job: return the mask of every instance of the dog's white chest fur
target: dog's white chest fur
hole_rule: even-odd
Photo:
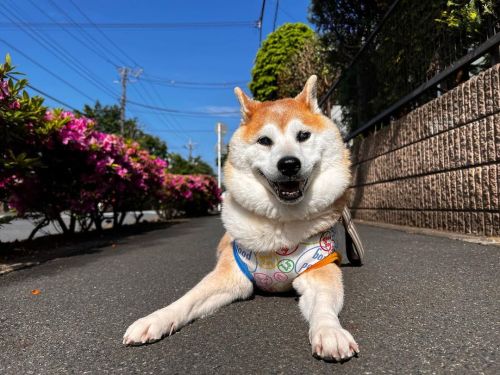
[[[225,193],[222,214],[222,220],[226,229],[232,238],[245,248],[257,252],[267,252],[282,248],[295,246],[304,240],[314,235],[331,228],[341,215],[341,214],[331,211],[307,220],[281,221],[271,219],[255,214],[239,205],[229,194]]]

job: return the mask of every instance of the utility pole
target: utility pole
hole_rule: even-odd
[[[131,83],[130,76],[138,78],[142,72],[142,68],[132,70],[131,68],[127,67],[121,67],[117,69],[120,75],[121,90],[122,88],[120,103],[120,134],[125,137],[125,129],[126,107],[126,101],[127,103],[126,94],[127,84],[130,80]]]
[[[187,150],[188,148],[188,160],[190,164],[192,161],[192,153],[194,148],[196,144],[192,142],[191,138],[189,138],[189,142],[184,146]]]
[[[226,134],[227,130],[227,126],[221,122],[217,122],[216,126],[217,140],[216,149],[217,147],[217,180],[218,188],[221,189],[222,183],[222,156],[223,140],[223,136]],[[219,203],[218,207],[218,211],[221,211],[221,206]]]
[[[217,175],[218,181],[218,185],[219,189],[221,185],[221,161],[222,147],[221,142],[222,144],[221,128],[221,124],[219,121],[217,124],[217,164],[218,170]]]
[[[125,67],[122,67],[118,69],[120,76],[121,87],[122,89],[120,104],[120,133],[122,137],[125,135],[125,119],[126,97],[126,88],[128,79],[129,69]]]

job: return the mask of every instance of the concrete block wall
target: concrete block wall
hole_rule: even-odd
[[[443,95],[423,105],[385,127],[354,143],[352,150],[353,177],[350,206],[355,218],[366,220],[485,236],[500,236],[500,63]]]

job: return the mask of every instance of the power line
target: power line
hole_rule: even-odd
[[[83,28],[78,26],[76,22],[65,10],[60,7],[52,0],[48,0],[53,7],[59,12],[64,15],[64,16],[71,24],[76,26],[81,34],[83,36],[92,43],[94,44],[94,48],[99,47],[101,50],[101,54],[105,55],[109,53],[117,62],[110,62],[116,69],[120,64],[120,58],[118,57],[95,38],[90,34]]]
[[[0,42],[4,43],[6,45],[13,50],[17,52],[24,57],[40,68],[45,71],[49,74],[65,84],[86,98],[92,101],[96,100],[85,93],[69,82],[33,59],[13,45],[3,39],[0,38]]]
[[[236,118],[240,118],[240,114],[227,114],[229,115],[223,114],[223,115],[204,112],[194,114],[190,113],[180,112],[168,112],[172,120],[173,120],[177,117],[195,118],[212,117]],[[140,110],[134,109],[134,113],[150,114],[154,114],[158,115],[164,112],[162,108],[161,110],[156,109],[152,109],[148,111],[146,110]],[[128,103],[130,104],[130,100]]]
[[[227,89],[232,88],[239,85],[246,85],[247,81],[219,82],[200,82],[184,81],[166,78],[154,77],[146,75],[142,80],[156,85],[170,87],[174,88],[197,89]]]
[[[128,59],[136,66],[141,66],[131,57],[121,48],[110,38],[103,32],[97,24],[90,19],[76,3],[72,0],[70,0],[71,3],[86,20],[93,25],[98,32],[113,46],[124,56]]]
[[[68,28],[60,26],[64,31],[75,39],[92,52],[92,53],[111,65],[116,68],[118,66],[102,54],[97,52],[95,48],[95,46],[90,45],[85,41],[74,34],[68,29]],[[40,7],[32,0],[29,0],[29,1],[33,7],[34,7],[48,18],[54,22],[54,18],[51,16]]]
[[[28,22],[29,25],[39,28],[52,29],[60,27],[79,28],[87,29],[97,27],[103,29],[190,29],[188,28],[197,29],[220,28],[247,27],[258,28],[258,21],[208,21],[206,22],[192,22],[170,23],[165,22],[153,23],[105,23],[83,22]],[[0,28],[15,28],[14,24],[10,22],[0,22]]]
[[[187,138],[180,135],[176,130],[182,127],[176,123],[171,115],[164,112],[147,112],[148,114],[158,116],[160,121],[166,125],[170,129],[172,129],[173,135],[184,142]],[[143,101],[143,102],[147,102],[149,100],[154,104],[157,104],[156,100],[153,97],[143,83],[141,78],[138,82],[140,83],[136,86],[132,86],[137,93]],[[152,84],[150,85],[159,100],[160,105],[165,105],[161,97]],[[147,100],[143,94],[143,93],[149,98]]]
[[[262,42],[262,32],[263,20],[265,8],[266,0],[263,0],[261,10],[260,16],[257,22],[257,26],[259,30],[259,46]]]
[[[146,95],[149,99],[152,104],[157,105],[164,105],[164,104],[159,94],[155,95],[161,100],[157,101],[150,92],[145,86],[141,80],[139,83],[138,88],[140,88]],[[167,117],[167,114],[161,111],[158,115],[160,116],[162,121],[169,127],[172,129],[177,129],[176,124],[173,123],[169,117]],[[175,135],[180,139],[182,139],[182,137],[178,135]],[[150,87],[154,88],[153,86]]]
[[[167,114],[163,112],[158,112],[160,113],[154,113],[154,115],[158,116],[161,122],[162,122],[169,128],[173,130],[175,136],[179,139],[183,141],[185,141],[185,137],[183,137],[179,134],[176,131],[176,124],[172,121],[170,117],[167,117]],[[156,100],[153,97],[144,85],[143,86],[142,80],[139,80],[139,85],[137,85],[137,91],[142,99],[146,102],[147,101],[144,97],[139,91],[140,88],[146,95],[153,104],[157,104]],[[160,105],[163,103],[160,99]],[[159,94],[158,97],[160,97]]]
[[[90,77],[90,71],[85,67],[62,47],[54,40],[48,36],[44,36],[38,33],[31,27],[27,27],[22,19],[13,14],[11,15],[17,20],[16,25],[33,40],[43,47],[59,55],[56,57],[62,61],[62,62],[79,75],[86,79]],[[12,3],[10,6],[13,10],[19,14],[23,12]],[[0,10],[0,13],[10,20],[14,20],[8,14]]]
[[[165,133],[208,133],[213,134],[213,131],[209,130],[191,130],[187,129],[180,131],[176,131],[169,129],[151,129],[150,127],[149,131]]]
[[[172,128],[180,130],[184,129],[183,128],[180,124],[169,115],[165,113],[162,114],[162,115],[168,123],[172,125]],[[154,86],[155,85],[149,84],[151,88],[153,93],[156,97],[157,98],[160,105],[165,106],[167,106],[166,105],[162,97]],[[146,88],[144,86],[145,91],[148,92]],[[166,117],[169,116],[171,117]]]
[[[279,0],[276,0],[276,5],[274,17],[273,26],[273,32],[275,31],[276,27],[278,13],[279,7]]]
[[[177,114],[182,114],[196,116],[203,116],[208,117],[219,116],[230,115],[239,116],[240,111],[209,111],[211,112],[203,111],[187,111],[169,108],[149,105],[142,103],[137,102],[128,100],[127,102],[132,105],[134,105],[145,108],[150,109],[157,111],[170,113]]]
[[[293,22],[299,22],[298,20],[283,8],[283,6],[280,6],[279,11],[280,12],[290,19]]]
[[[189,81],[187,81],[180,80],[152,75],[147,75],[146,73],[145,77],[149,77],[149,80],[158,80],[168,82],[174,84],[196,85],[213,86],[223,86],[243,84],[247,82],[242,80],[238,81],[234,81],[212,82]]]
[[[25,22],[18,17],[12,14],[13,17],[18,20],[15,24],[32,39],[48,51],[49,51],[65,65],[77,74],[97,88],[113,98],[116,98],[116,94],[101,83],[99,79],[95,77],[91,71],[78,60],[68,51],[53,39],[48,36],[44,36],[29,26],[26,27]],[[0,9],[0,14],[2,14],[11,21],[13,20],[8,14]],[[19,13],[23,13],[13,3],[9,6]],[[11,48],[15,49],[26,57],[27,55],[23,53],[18,49],[9,44]],[[46,71],[50,71],[48,68],[44,67],[42,68]],[[39,66],[43,66],[39,63],[34,63]],[[55,73],[50,72],[54,77]],[[35,61],[28,57],[27,57],[31,61]],[[4,43],[7,44],[7,43],[4,39]]]

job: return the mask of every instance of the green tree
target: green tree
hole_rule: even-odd
[[[104,106],[97,100],[94,106],[86,105],[85,104],[81,113],[82,114],[87,117],[96,120],[96,130],[106,133],[115,134],[120,134],[120,109],[118,105],[108,105]],[[127,119],[124,126],[126,135],[134,134],[137,129],[137,123],[135,119]]]
[[[373,30],[377,26],[392,0],[361,0],[357,1],[347,0],[338,0],[334,1],[326,0],[312,0],[310,8],[310,21],[315,25],[324,45],[328,49],[329,61],[333,66],[344,68],[348,65],[360,48],[364,40],[366,40]]]
[[[183,158],[180,154],[176,153],[170,153],[168,158],[169,164],[169,172],[175,174],[181,174],[185,175],[190,174],[199,174],[214,175],[214,172],[210,165],[203,161],[199,156],[195,157],[190,161]]]
[[[304,45],[307,41],[312,40],[315,36],[315,32],[306,25],[302,23],[286,23],[268,36],[257,53],[254,66],[252,70],[252,80],[249,87],[252,92],[255,99],[260,100],[274,100],[279,98],[278,81],[278,76],[285,68],[291,59]]]
[[[462,29],[466,32],[465,35],[469,38],[474,38],[476,35],[484,32],[485,23],[483,21],[484,16],[493,16],[496,12],[497,14],[500,7],[499,3],[492,0],[458,0],[452,1],[448,0],[445,9],[441,11],[440,17],[436,18],[436,21],[443,24],[448,28],[458,30]]]
[[[313,38],[306,40],[302,48],[292,55],[290,59],[284,63],[284,68],[278,75],[278,97],[293,97],[302,91],[304,84],[310,76],[314,74],[318,76],[317,87],[317,95],[319,99],[325,94],[336,76],[332,67],[327,62],[326,51],[316,34]],[[325,107],[329,109],[333,103],[327,100]]]
[[[120,109],[118,105],[108,105],[104,106],[97,100],[94,106],[84,105],[83,109],[80,113],[87,117],[96,120],[96,129],[102,132],[114,134],[120,134],[121,130],[120,121]],[[124,130],[125,128],[125,137],[132,139],[138,143],[153,155],[166,159],[167,157],[167,144],[159,138],[144,132],[140,129],[137,118],[125,119]]]
[[[310,20],[316,27],[326,52],[326,57],[333,70],[340,72],[348,66],[365,41],[379,23],[388,6],[393,0],[362,0],[358,1],[346,0],[329,1],[325,0],[312,0],[310,8]],[[351,130],[364,123],[371,116],[371,99],[376,93],[376,79],[374,75],[373,58],[370,54],[364,53],[362,63],[354,65],[346,74],[337,90],[331,98],[331,104],[338,104],[342,106],[342,114]]]
[[[167,144],[158,137],[138,130],[134,139],[136,141],[141,145],[141,147],[149,151],[150,154],[154,155],[166,160],[168,157],[168,153]]]
[[[344,0],[312,0],[310,11],[310,21],[315,25],[328,54],[328,60],[332,67],[343,70],[342,79],[333,94],[333,102],[341,106],[344,121],[354,130],[368,121],[469,52],[499,29],[498,14],[500,2],[493,0],[425,0],[421,1],[405,0],[399,2],[378,32],[350,67],[350,63],[370,35],[380,23],[392,0],[362,0],[358,1]],[[452,77],[440,82],[439,90],[447,91],[468,78],[474,66],[464,66]],[[434,98],[438,90],[430,89],[418,97],[418,101],[422,103]],[[393,115],[397,117],[410,111],[415,102],[401,107]],[[490,63],[486,57],[485,64]]]

